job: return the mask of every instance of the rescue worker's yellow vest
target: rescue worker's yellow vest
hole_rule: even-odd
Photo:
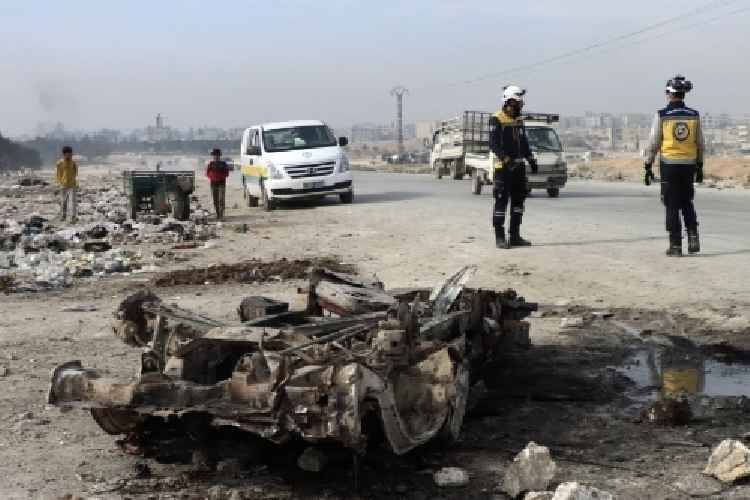
[[[659,112],[661,132],[660,159],[666,163],[678,163],[682,161],[695,162],[698,158],[698,148],[700,119],[698,113],[690,108],[684,107],[680,108],[667,108]]]
[[[492,116],[499,120],[502,128],[500,135],[500,141],[501,145],[504,145],[505,137],[505,131],[510,130],[513,138],[514,138],[520,149],[520,139],[517,124],[523,122],[522,117],[515,118],[515,119],[509,116],[501,109]],[[499,169],[503,168],[502,159],[498,158],[493,152],[493,165],[495,169]]]

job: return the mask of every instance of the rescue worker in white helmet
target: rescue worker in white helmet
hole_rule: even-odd
[[[667,256],[676,257],[682,256],[682,230],[680,216],[681,211],[688,237],[688,252],[692,254],[700,251],[697,216],[693,201],[695,193],[694,182],[703,183],[704,138],[698,111],[687,107],[684,102],[685,94],[694,88],[681,74],[667,81],[666,92],[669,102],[667,107],[658,111],[653,122],[644,170],[644,183],[648,186],[654,178],[652,166],[658,152],[660,156],[660,172],[663,202],[666,207],[666,226],[670,242]]]
[[[493,194],[495,201],[493,219],[497,248],[509,249],[514,246],[531,246],[530,242],[521,237],[520,233],[525,201],[527,195],[525,158],[529,165],[532,173],[537,173],[538,166],[529,147],[521,112],[524,104],[523,97],[526,91],[517,86],[508,86],[503,89],[503,107],[489,119],[489,146],[494,156],[494,179]],[[509,233],[507,239],[505,232],[506,213],[509,200],[511,206]]]

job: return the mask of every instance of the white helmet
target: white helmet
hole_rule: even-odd
[[[511,85],[503,88],[503,104],[507,103],[507,101],[512,99],[518,101],[522,101],[525,94],[526,90],[518,86]]]

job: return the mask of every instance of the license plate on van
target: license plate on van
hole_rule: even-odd
[[[303,183],[303,188],[306,189],[311,189],[320,188],[324,187],[324,181],[316,181],[314,182],[307,182]]]

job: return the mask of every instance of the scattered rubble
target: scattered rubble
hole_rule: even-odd
[[[308,446],[298,459],[298,465],[300,469],[311,472],[321,472],[325,467],[328,461],[328,457],[316,448]]]
[[[315,258],[317,259],[283,260],[265,262],[254,260],[246,261],[235,264],[223,264],[202,268],[170,271],[153,277],[150,282],[151,287],[169,287],[191,285],[202,285],[208,282],[212,284],[264,282],[279,278],[284,280],[305,278],[310,267],[321,267],[344,273],[350,273],[355,272],[353,266],[345,264],[334,258]]]
[[[531,492],[526,494],[523,498],[523,500],[553,500],[555,493],[553,492],[548,492]]]
[[[469,473],[464,469],[453,467],[445,467],[435,473],[433,477],[436,484],[441,487],[457,487],[469,485]]]
[[[514,498],[518,497],[523,492],[543,491],[548,487],[554,476],[557,466],[551,459],[548,447],[540,446],[531,441],[524,450],[519,453],[509,467],[504,478],[501,486],[504,491]]]
[[[126,452],[144,457],[162,445],[162,439],[174,444],[175,436],[204,434],[214,427],[230,426],[280,444],[296,436],[311,442],[332,438],[362,454],[372,436],[363,433],[362,422],[371,416],[380,421],[387,448],[400,455],[438,436],[457,437],[464,418],[471,382],[480,380],[483,368],[504,352],[524,352],[530,348],[529,324],[522,320],[538,307],[513,293],[465,288],[475,266],[464,269],[431,291],[423,289],[385,291],[381,281],[318,268],[308,270],[309,285],[298,290],[298,310],[275,302],[243,301],[246,321],[238,325],[228,325],[163,302],[155,294],[141,290],[126,297],[114,313],[114,333],[128,345],[143,347],[138,378],[128,384],[107,380],[73,360],[54,368],[47,402],[62,408],[87,408],[101,428],[112,435],[127,435],[118,442]],[[554,463],[542,464],[541,479],[554,472]],[[537,460],[546,448],[536,447],[525,453]],[[533,473],[521,466],[522,479]]]
[[[561,319],[561,328],[580,328],[584,326],[584,322],[583,318],[579,317],[566,317]]]
[[[725,483],[732,483],[740,479],[750,476],[750,449],[739,441],[727,439],[720,443],[712,453],[710,457],[703,473],[713,476]]]
[[[616,497],[610,493],[603,491],[591,486],[580,484],[576,482],[567,482],[558,486],[552,499],[555,500],[616,500]]]
[[[66,226],[59,219],[59,201],[51,187],[33,193],[26,192],[15,194],[16,198],[3,198],[9,191],[0,189],[0,291],[5,293],[40,290],[70,286],[74,278],[89,277],[99,278],[115,274],[154,270],[159,257],[121,248],[146,243],[178,244],[186,241],[197,242],[209,249],[215,247],[219,223],[208,223],[208,212],[198,207],[191,213],[190,220],[180,222],[146,213],[140,214],[137,221],[127,217],[127,199],[123,190],[116,186],[122,182],[120,178],[104,177],[99,179],[88,177],[86,187],[79,188],[78,219],[74,225]]]

